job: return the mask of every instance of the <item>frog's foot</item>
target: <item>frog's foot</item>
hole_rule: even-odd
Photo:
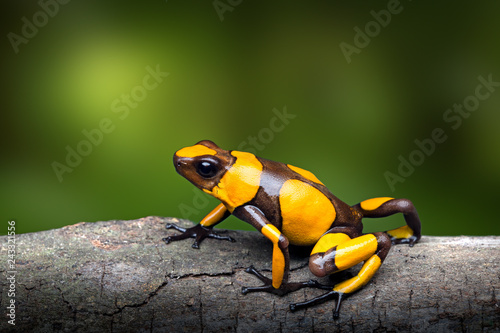
[[[420,237],[420,235],[417,236],[413,235],[406,238],[401,238],[391,237],[391,242],[393,245],[400,244],[409,244],[410,247],[413,247],[415,243],[419,241]]]
[[[236,242],[232,237],[226,236],[222,236],[215,232],[210,228],[205,227],[200,224],[194,226],[190,228],[182,228],[176,224],[168,223],[166,225],[167,230],[172,228],[181,232],[182,234],[170,236],[166,237],[162,239],[167,245],[171,242],[188,238],[195,238],[192,248],[199,249],[199,244],[206,238],[212,238],[222,240],[227,240],[232,242]]]
[[[332,299],[337,298],[337,302],[335,308],[333,312],[333,319],[337,319],[339,316],[340,307],[342,302],[349,294],[333,290],[329,292],[317,297],[307,301],[298,303],[293,303],[289,306],[291,311],[293,312],[297,310],[319,304]]]
[[[252,292],[267,292],[281,296],[285,295],[289,293],[306,287],[324,289],[330,289],[333,287],[323,285],[314,280],[310,280],[306,282],[302,282],[282,283],[279,288],[274,288],[272,285],[272,280],[266,277],[259,272],[252,266],[251,266],[244,270],[246,272],[254,275],[262,281],[265,285],[254,287],[242,287],[242,293],[245,294]]]
[[[393,245],[398,244],[409,244],[410,247],[413,247],[415,243],[419,241],[421,237],[420,232],[415,232],[407,225],[401,227],[384,232],[388,234]]]

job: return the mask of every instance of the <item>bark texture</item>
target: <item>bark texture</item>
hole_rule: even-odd
[[[170,332],[185,331],[208,332],[308,332],[360,331],[463,332],[500,331],[500,237],[425,237],[412,248],[405,245],[393,246],[385,262],[370,284],[343,302],[339,320],[332,319],[333,301],[292,313],[287,305],[315,297],[326,291],[315,289],[304,289],[282,297],[263,293],[241,294],[241,287],[260,285],[260,281],[245,272],[244,268],[253,265],[270,277],[272,245],[258,232],[228,231],[237,243],[206,239],[199,250],[191,249],[192,239],[165,244],[161,239],[177,231],[164,229],[165,223],[171,222],[190,227],[190,222],[171,218],[148,217],[137,220],[82,223],[58,229],[16,236],[16,326],[8,325],[8,317],[2,315],[0,330],[15,329],[19,331],[51,332],[55,331],[102,332]],[[315,277],[308,271],[308,252],[292,251],[290,281],[305,281]],[[7,269],[5,263],[2,267],[1,309],[5,313],[11,298],[8,294]],[[7,237],[1,236],[2,256],[7,263]],[[319,282],[331,283],[327,277]]]

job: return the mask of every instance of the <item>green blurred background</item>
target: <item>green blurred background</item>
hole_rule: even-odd
[[[2,49],[0,208],[3,221],[0,233],[7,234],[7,221],[15,219],[17,233],[34,232],[76,223],[116,219],[134,219],[150,215],[173,216],[198,221],[218,203],[175,173],[171,159],[177,149],[209,138],[225,149],[254,149],[259,156],[296,165],[314,172],[339,198],[351,204],[376,196],[408,197],[415,203],[423,223],[424,235],[484,235],[500,233],[496,209],[500,179],[500,87],[496,87],[459,125],[445,120],[447,110],[475,94],[479,76],[500,83],[499,2],[426,3],[422,1],[335,2],[193,1],[72,1],[66,3],[9,0],[1,3]],[[420,164],[391,189],[384,173],[398,174],[399,155],[408,160],[410,154]],[[416,152],[415,140],[426,140],[437,127],[443,130],[448,140],[438,144],[429,156]],[[367,231],[380,230],[403,224],[401,216],[380,220],[366,220]],[[83,132],[97,129],[105,118],[112,130],[93,137],[98,145],[87,146]],[[70,168],[66,162],[67,146],[86,154]],[[170,74],[157,80],[147,77],[150,90],[141,89],[149,68]],[[219,227],[238,229],[248,228],[233,216]],[[341,50],[341,43],[356,45],[361,46],[347,58]],[[57,177],[54,162],[72,169]],[[356,29],[370,29],[368,39],[356,35]],[[382,15],[388,6],[398,13]],[[284,123],[275,115],[286,112]],[[376,23],[373,12],[386,22]],[[37,23],[36,32],[28,26]]]

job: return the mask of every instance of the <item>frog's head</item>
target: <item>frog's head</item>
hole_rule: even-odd
[[[227,151],[220,148],[214,143],[208,140],[203,140],[192,146],[186,147],[179,150],[174,154],[173,161],[177,172],[200,189],[210,191],[217,185],[224,174],[231,166],[234,162],[235,158]]]

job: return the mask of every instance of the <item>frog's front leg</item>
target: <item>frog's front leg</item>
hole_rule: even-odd
[[[348,234],[337,232],[333,228],[331,231],[322,236],[312,251],[309,263],[309,267],[312,273],[319,277],[321,277],[350,268],[363,261],[365,262],[357,275],[340,283],[336,284],[330,292],[308,301],[289,305],[292,311],[323,302],[329,299],[337,298],[337,302],[336,307],[333,313],[335,319],[338,317],[341,303],[345,298],[368,283],[380,267],[388,252],[391,246],[391,242],[390,238],[387,234],[382,232],[371,234],[367,234],[352,238]]]
[[[242,287],[243,294],[254,292],[263,291],[273,293],[281,296],[305,287],[311,287],[322,288],[323,286],[312,280],[305,282],[288,283],[289,264],[289,254],[288,249],[289,241],[274,225],[270,223],[260,209],[254,206],[249,205],[245,206],[239,207],[232,214],[249,223],[257,229],[273,243],[272,274],[272,280],[266,277],[260,273],[252,266],[246,269],[246,272],[254,275],[262,281],[264,285],[256,287]]]
[[[221,240],[227,240],[232,242],[236,241],[232,237],[219,235],[212,230],[215,225],[221,222],[230,215],[230,214],[226,207],[221,203],[213,210],[198,224],[190,228],[183,228],[171,223],[166,224],[166,228],[169,229],[173,228],[183,233],[182,234],[165,237],[163,240],[167,245],[171,242],[188,238],[195,238],[195,240],[191,247],[198,249],[201,242],[206,238],[213,238]]]

